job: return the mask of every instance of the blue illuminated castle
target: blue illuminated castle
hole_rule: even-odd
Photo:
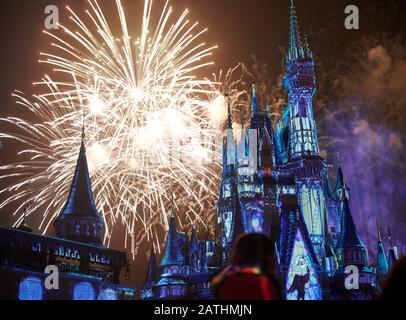
[[[120,278],[128,264],[126,253],[108,249],[103,244],[105,233],[105,222],[96,207],[89,174],[86,154],[84,129],[81,147],[71,187],[66,204],[54,223],[55,237],[44,236],[34,233],[27,223],[25,218],[17,229],[0,227],[0,300],[133,300],[135,293],[135,289],[120,284]],[[45,271],[47,266],[56,266],[59,271],[59,288],[50,289],[45,286],[47,275]],[[127,269],[126,277],[130,276]]]
[[[391,242],[388,257],[379,233],[377,268],[370,267],[367,248],[359,235],[351,213],[350,192],[342,169],[339,164],[335,188],[330,183],[327,161],[321,157],[313,105],[313,97],[316,91],[315,62],[307,38],[303,40],[299,31],[295,8],[292,0],[290,20],[290,48],[286,55],[286,74],[284,78],[284,86],[288,95],[288,105],[284,108],[282,117],[275,122],[271,120],[268,108],[261,112],[253,86],[250,126],[248,130],[242,129],[241,136],[235,137],[231,108],[229,103],[227,126],[223,144],[223,171],[218,204],[218,237],[215,242],[210,241],[198,242],[194,230],[189,238],[176,230],[175,220],[172,216],[163,257],[159,267],[152,252],[147,278],[142,291],[142,299],[159,299],[210,298],[212,294],[209,284],[210,276],[230,263],[236,238],[242,234],[254,232],[268,234],[275,244],[278,264],[276,276],[280,281],[286,298],[290,300],[353,299],[370,299],[379,291],[379,281],[385,278],[389,270],[388,258],[393,262],[398,257]],[[359,286],[346,282],[348,270],[359,271]]]

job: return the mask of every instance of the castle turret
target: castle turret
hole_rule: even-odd
[[[235,200],[237,184],[236,177],[236,162],[235,164],[236,149],[234,146],[234,139],[232,123],[231,106],[229,98],[228,100],[228,117],[226,133],[224,137],[223,146],[223,168],[220,189],[220,196],[217,203],[218,217],[218,222],[221,227],[219,234],[221,244],[224,247],[227,242],[230,238],[231,226],[235,209]]]
[[[292,0],[291,6],[290,27],[290,48],[286,56],[286,62],[287,72],[284,79],[284,84],[285,88],[288,92],[290,111],[290,148],[289,159],[295,159],[307,156],[319,156],[319,149],[316,125],[313,115],[313,99],[316,89],[316,80],[314,72],[315,64],[308,43],[303,47],[298,25],[294,3]]]
[[[188,241],[186,235],[177,231],[176,221],[173,207],[172,211],[163,256],[159,267],[160,277],[154,288],[156,299],[173,300],[186,298],[187,292],[187,284],[185,279],[189,274],[189,268],[187,264],[187,243]]]
[[[334,276],[336,289],[336,293],[340,299],[368,300],[371,299],[376,285],[375,273],[368,267],[368,251],[364,243],[361,239],[358,233],[352,216],[348,198],[344,196],[342,204],[341,221],[341,231],[336,250],[337,251],[338,269]],[[352,271],[349,273],[354,273],[354,268],[356,268],[359,275],[357,278],[357,285],[353,282],[349,284],[347,279],[349,274],[348,267]]]
[[[151,249],[151,250],[148,263],[147,272],[146,278],[141,290],[141,300],[154,300],[154,297],[153,288],[155,285],[158,278],[158,273],[157,262],[155,253],[154,249]]]
[[[85,133],[83,127],[82,138],[82,142],[73,179],[67,201],[63,209],[54,223],[55,233],[57,237],[69,240],[76,241],[92,245],[103,246],[103,242],[105,233],[105,221],[97,209],[94,198],[88,167],[85,143]]]
[[[308,44],[303,46],[296,15],[294,1],[292,0],[290,16],[290,47],[286,57],[286,73],[284,79],[284,87],[287,91],[289,104],[283,115],[283,121],[285,129],[279,130],[282,141],[278,144],[282,146],[288,142],[287,150],[288,154],[286,166],[291,176],[297,180],[298,184],[297,192],[300,199],[301,210],[320,264],[323,264],[324,218],[325,202],[323,186],[327,168],[326,162],[320,155],[316,124],[313,112],[313,97],[316,91],[315,63]]]
[[[337,248],[338,260],[339,266],[355,265],[362,266],[368,266],[368,255],[366,247],[364,243],[359,236],[352,216],[350,207],[348,199],[345,197],[343,200],[341,212],[341,231],[339,239],[337,243]]]
[[[193,273],[199,272],[201,269],[201,264],[200,253],[201,251],[199,247],[199,240],[198,242],[196,231],[194,227],[193,227],[191,235],[190,242],[188,250],[189,262],[190,267],[190,271]]]
[[[389,271],[392,269],[395,263],[398,259],[398,254],[397,249],[393,244],[393,236],[390,228],[388,225],[388,233],[387,235],[389,244],[388,263],[389,267]]]
[[[336,196],[339,201],[343,201],[344,197],[347,197],[345,198],[350,199],[350,189],[346,182],[345,176],[343,172],[343,170],[341,166],[339,166],[337,176],[336,182],[335,191]]]
[[[386,277],[389,271],[389,266],[384,247],[382,240],[381,231],[382,233],[381,227],[378,220],[377,221],[377,234],[378,238],[377,255],[377,275],[379,280],[381,280]]]
[[[27,221],[27,202],[25,199],[24,208],[23,220],[22,221],[17,228],[18,230],[30,233],[34,231],[33,230],[29,225]]]

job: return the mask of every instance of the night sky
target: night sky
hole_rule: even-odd
[[[315,99],[316,116],[319,126],[322,148],[328,160],[334,164],[335,151],[340,151],[345,172],[352,191],[352,202],[354,214],[364,239],[375,249],[375,220],[378,216],[387,224],[391,225],[401,250],[406,241],[400,233],[406,228],[405,164],[404,149],[405,140],[406,78],[405,20],[406,1],[350,0],[296,0],[300,28],[308,33],[311,47],[317,60],[318,93]],[[214,56],[215,66],[208,70],[208,74],[232,67],[241,61],[253,70],[266,66],[267,73],[254,75],[253,80],[259,80],[262,91],[275,103],[277,97],[283,97],[280,91],[270,87],[277,87],[282,70],[281,65],[283,48],[288,46],[289,0],[172,0],[176,16],[185,8],[190,9],[192,19],[209,28],[207,43],[220,45]],[[49,48],[49,39],[42,34],[45,7],[51,3],[59,7],[62,21],[66,18],[64,6],[68,5],[79,12],[85,7],[85,0],[14,0],[0,3],[0,36],[2,43],[0,54],[0,117],[11,116],[24,116],[15,106],[11,93],[17,89],[29,94],[33,93],[32,82],[37,81],[46,73],[50,72],[49,67],[38,63],[39,53]],[[360,12],[360,31],[349,31],[344,28],[344,7],[350,4],[358,5]],[[4,147],[0,154],[0,165],[14,162],[18,148],[7,141],[2,141]],[[140,0],[123,1],[130,22],[138,16],[143,4]],[[101,0],[100,5],[108,11],[107,17],[115,17],[114,1]],[[14,221],[5,209],[0,214],[0,224],[9,225]],[[144,260],[137,264],[137,273],[145,271]],[[113,243],[114,247],[122,250],[122,243]],[[0,180],[0,190],[8,181]],[[137,286],[144,277],[137,277]]]

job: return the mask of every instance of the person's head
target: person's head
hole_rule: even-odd
[[[406,257],[405,257],[396,262],[388,278],[385,282],[383,286],[382,298],[385,300],[405,300],[406,298]]]
[[[273,243],[267,236],[261,234],[254,233],[245,235],[239,237],[235,245],[233,259],[233,264],[243,266],[258,266],[262,268],[262,272],[269,273],[273,271],[275,255],[275,247]]]

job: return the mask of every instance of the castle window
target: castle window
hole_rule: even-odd
[[[167,296],[167,288],[163,287],[160,289],[160,298],[166,298]]]
[[[99,295],[98,300],[109,300],[111,301],[118,300],[117,293],[117,292],[110,288],[104,290],[102,290]]]
[[[73,300],[79,301],[94,300],[95,300],[95,291],[93,287],[90,283],[86,282],[82,282],[76,284],[73,291]]]
[[[23,279],[20,283],[19,288],[19,300],[35,300],[33,301],[43,300],[43,289],[41,280],[37,278],[33,277]]]
[[[32,250],[36,252],[41,252],[41,244],[39,243],[34,244],[32,246]]]
[[[303,97],[301,100],[300,98],[299,105],[299,117],[303,118],[307,118],[308,114],[307,116],[307,103],[305,99]]]

